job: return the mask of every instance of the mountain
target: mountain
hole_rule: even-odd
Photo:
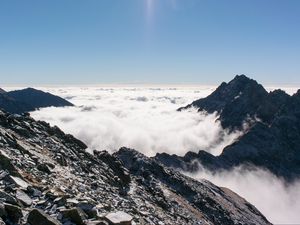
[[[205,111],[208,113],[212,113],[217,112],[221,124],[224,128],[228,128],[232,130],[237,129],[242,129],[244,122],[250,122],[258,118],[264,122],[271,123],[274,117],[283,104],[284,104],[289,97],[290,96],[281,90],[275,90],[274,92],[268,93],[263,87],[254,80],[249,78],[244,75],[237,75],[233,80],[228,83],[223,82],[214,92],[207,97],[195,101],[185,107],[178,109],[179,111],[193,107],[197,108],[200,111]]]
[[[8,112],[18,114],[25,112],[32,111],[34,110],[34,107],[23,102],[21,102],[11,97],[10,97],[6,94],[5,93],[3,94],[0,93],[0,108],[1,108]]]
[[[2,94],[6,93],[6,91],[0,88],[0,94]]]
[[[32,111],[38,108],[54,106],[56,107],[69,106],[73,106],[73,104],[60,97],[38,90],[31,88],[26,88],[26,89],[7,92],[3,91],[0,91],[0,108],[8,112],[18,114],[23,114],[21,113]]]
[[[89,225],[104,224],[120,224],[124,225],[135,224],[243,224],[270,224],[258,210],[244,199],[228,189],[219,187],[205,180],[196,181],[158,163],[155,159],[151,159],[132,149],[122,148],[112,156],[105,151],[94,151],[93,154],[87,152],[87,147],[84,143],[70,135],[64,133],[57,127],[51,127],[46,122],[36,121],[26,114],[21,116],[8,114],[0,111],[0,224],[24,224],[35,225],[84,224]]]
[[[47,92],[45,92],[31,88],[26,88],[26,89],[7,92],[7,95],[19,101],[23,102],[32,106],[35,108],[39,108],[52,106],[57,107],[69,106],[73,106],[73,104],[62,98],[51,94]]]
[[[244,165],[261,167],[267,169],[276,175],[290,181],[300,177],[300,90],[292,96],[290,96],[280,90],[268,93],[264,91],[263,87],[252,80],[244,76],[237,76],[232,81],[227,84],[223,83],[216,91],[206,98],[193,102],[190,106],[199,107],[199,110],[205,110],[209,112],[218,111],[223,127],[239,127],[248,118],[257,118],[241,137],[232,144],[224,148],[222,152],[219,156],[214,156],[204,151],[200,151],[197,153],[189,152],[183,157],[165,154],[157,154],[155,159],[165,165],[176,169],[193,172],[198,171],[200,165],[212,171],[230,169],[236,166]],[[234,97],[235,93],[241,93],[238,98]]]

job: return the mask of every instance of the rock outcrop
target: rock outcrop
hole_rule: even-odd
[[[69,106],[73,106],[73,104],[62,98],[42,91],[31,88],[26,88],[26,89],[7,92],[3,91],[0,91],[0,108],[10,113],[20,114],[34,110],[40,108],[53,106],[58,107]]]
[[[58,127],[50,127],[47,123],[35,120],[28,116],[19,116],[0,112],[0,161],[0,224],[47,224],[51,225],[66,224],[127,224],[191,224],[269,224],[265,217],[253,206],[245,200],[226,188],[220,188],[205,180],[199,181],[194,180],[163,166],[153,159],[148,158],[134,150],[123,148],[116,153],[111,155],[104,151],[93,154],[87,153],[85,144],[70,135],[66,135]]]

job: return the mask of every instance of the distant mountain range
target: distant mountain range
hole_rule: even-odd
[[[38,90],[31,88],[26,88],[26,89],[7,92],[0,88],[0,108],[7,112],[18,114],[21,114],[26,112],[33,111],[36,109],[40,108],[53,106],[58,107],[69,106],[73,106],[73,104],[62,98],[43,91]]]
[[[238,165],[256,166],[268,169],[276,175],[291,181],[300,176],[300,90],[295,94],[291,96],[279,89],[269,93],[260,84],[244,75],[239,75],[228,83],[222,83],[210,96],[198,100],[185,107],[179,109],[179,111],[188,109],[194,107],[201,111],[205,111],[208,113],[216,112],[223,127],[232,131],[236,129],[242,129],[246,127],[245,133],[237,140],[232,144],[224,148],[223,152],[218,156],[214,156],[205,151],[199,151],[198,153],[188,152],[184,157],[162,153],[155,156],[156,160],[167,166],[186,171],[193,172],[199,170],[199,162],[205,168],[211,171],[230,169]]]

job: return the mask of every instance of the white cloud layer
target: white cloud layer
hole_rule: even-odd
[[[201,96],[206,96],[214,89],[209,87],[195,88],[166,88],[162,87],[148,88],[136,88],[132,87],[122,88],[98,88],[66,88],[50,89],[51,92],[64,97],[75,103],[78,107],[56,108],[47,108],[31,113],[34,118],[46,121],[53,125],[57,125],[66,132],[72,134],[86,143],[91,149],[106,150],[113,152],[123,146],[137,149],[149,156],[153,156],[158,152],[166,152],[180,155],[184,155],[188,151],[198,151],[201,149],[206,150],[214,154],[219,154],[224,147],[232,142],[240,133],[236,133],[230,134],[222,129],[219,122],[216,122],[216,115],[211,115],[199,114],[196,110],[192,110],[183,112],[177,112],[176,109],[191,102]]]
[[[275,224],[300,224],[300,181],[298,181],[288,185],[282,180],[265,170],[259,169],[246,169],[241,167],[237,167],[230,171],[226,171],[215,174],[210,173],[209,171],[203,170],[197,173],[191,174],[186,174],[196,179],[206,179],[219,186],[226,187],[234,191],[251,203],[266,216],[268,220]]]

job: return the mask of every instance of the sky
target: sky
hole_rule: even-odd
[[[42,0],[2,0],[0,6],[0,84],[83,84],[118,83],[168,83],[215,84],[232,79],[237,74],[245,74],[264,84],[300,84],[300,0],[231,0],[227,1],[211,0]]]

